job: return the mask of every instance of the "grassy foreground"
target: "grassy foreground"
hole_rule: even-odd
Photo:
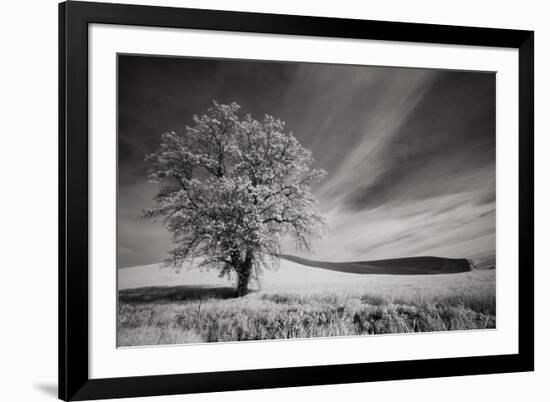
[[[119,292],[119,305],[117,341],[118,346],[236,341],[361,335],[496,328],[495,271],[474,271],[466,273],[429,276],[379,276],[346,274],[347,282],[336,283],[334,292],[329,287],[312,289],[307,282],[289,292],[283,291],[287,287],[270,286],[241,298],[232,298],[229,287],[211,287],[171,286],[128,289]]]

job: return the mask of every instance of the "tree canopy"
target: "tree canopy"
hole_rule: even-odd
[[[284,236],[292,236],[300,250],[312,251],[312,240],[321,235],[324,221],[316,206],[317,202],[310,185],[324,176],[325,171],[313,167],[312,153],[301,145],[291,132],[286,131],[284,122],[267,114],[260,122],[248,114],[241,118],[238,114],[240,107],[237,103],[221,104],[215,101],[205,114],[193,117],[193,122],[182,135],[170,131],[162,135],[160,149],[145,157],[150,163],[149,180],[163,184],[154,201],[154,206],[144,212],[144,217],[159,220],[173,236],[174,247],[164,263],[179,268],[187,261],[197,259],[199,266],[220,269],[220,276],[237,275],[237,295],[246,295],[251,272],[275,262],[281,253],[281,241]]]

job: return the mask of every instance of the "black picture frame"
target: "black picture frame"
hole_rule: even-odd
[[[534,83],[534,31],[391,22],[281,15],[71,1],[59,4],[59,398],[66,400],[81,400],[299,386],[527,371],[534,370]],[[280,34],[480,46],[516,48],[519,52],[519,234],[519,342],[517,354],[320,366],[98,379],[89,379],[88,322],[88,82],[88,27],[90,23]]]

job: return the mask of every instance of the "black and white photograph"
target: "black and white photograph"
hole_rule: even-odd
[[[117,347],[416,333],[440,331],[490,330],[496,329],[496,75],[491,72],[377,66],[119,54],[117,62],[118,174],[117,205]]]

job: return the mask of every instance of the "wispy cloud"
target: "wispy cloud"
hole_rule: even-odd
[[[340,205],[352,201],[344,199],[355,189],[368,188],[374,184],[377,178],[384,174],[388,161],[384,159],[384,152],[394,137],[399,134],[408,120],[411,113],[422,99],[432,83],[434,74],[424,70],[394,70],[390,69],[381,74],[361,90],[368,94],[377,94],[374,104],[366,106],[364,110],[365,120],[363,125],[356,128],[358,132],[358,140],[328,179],[319,190],[319,196],[330,200],[332,205]],[[361,82],[363,77],[360,71],[356,71],[346,91],[335,94],[344,97],[351,91],[357,90],[358,86],[352,81]],[[334,138],[335,141],[346,141],[346,138]],[[380,82],[385,83],[384,87],[380,88]]]

